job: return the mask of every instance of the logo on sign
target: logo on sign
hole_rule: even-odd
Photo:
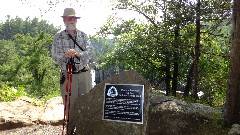
[[[117,89],[113,86],[109,88],[107,94],[107,95],[111,97],[115,97],[119,95],[118,94]]]

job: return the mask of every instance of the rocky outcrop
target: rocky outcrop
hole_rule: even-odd
[[[151,99],[150,103],[149,124],[149,134],[152,135],[186,135],[195,133],[201,129],[201,125],[204,124],[213,119],[215,119],[216,115],[220,113],[215,109],[211,107],[202,105],[197,103],[187,103],[184,101],[171,98],[164,96],[152,96]]]
[[[56,97],[49,100],[48,100],[44,106],[36,105],[34,100],[28,97],[21,97],[16,100],[12,102],[1,102],[0,105],[0,130],[4,130],[29,126],[36,124],[47,124],[58,125],[62,123],[63,115],[63,111],[62,98],[60,97]]]

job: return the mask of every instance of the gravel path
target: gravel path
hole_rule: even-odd
[[[62,125],[57,126],[47,125],[32,125],[34,126],[30,126],[19,128],[9,130],[1,131],[0,130],[0,135],[61,135],[62,129]]]

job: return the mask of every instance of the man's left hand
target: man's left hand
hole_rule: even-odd
[[[79,57],[79,56],[78,52],[73,49],[69,49],[67,52],[68,56],[73,57]]]

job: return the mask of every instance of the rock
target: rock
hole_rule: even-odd
[[[62,98],[60,97],[53,98],[46,102],[46,106],[42,106],[34,105],[34,100],[28,97],[21,97],[12,102],[0,102],[0,130],[4,130],[23,127],[41,123],[42,124],[47,124],[58,125],[62,123],[63,115],[63,106],[61,102]]]
[[[74,116],[77,121],[76,126],[76,133],[82,135],[138,135],[145,135],[147,131],[148,119],[148,94],[150,89],[150,85],[140,74],[135,71],[126,71],[119,74],[117,74],[109,78],[101,83],[97,85],[88,93],[84,95],[77,99],[75,103]],[[140,84],[144,85],[144,120],[143,124],[139,124],[122,122],[110,121],[102,120],[103,114],[104,89],[106,83],[117,84]]]
[[[240,125],[238,124],[233,124],[231,129],[228,133],[228,135],[240,135]]]
[[[149,135],[177,135],[182,134],[186,135],[191,134],[195,134],[199,131],[201,124],[203,124],[207,121],[214,117],[214,115],[218,112],[216,109],[206,106],[200,104],[196,104],[186,103],[185,101],[174,99],[164,96],[152,96],[150,100],[149,115]]]
[[[39,112],[41,112],[42,108],[35,107],[31,104],[32,100],[30,98],[26,97],[22,97],[12,102],[2,102],[0,105],[1,110],[0,111],[0,118],[1,120],[0,125],[0,130],[4,130],[10,128],[20,127],[32,125],[33,123],[37,121],[40,114]]]
[[[43,123],[41,124],[46,124],[57,125],[62,124],[62,120],[64,115],[64,108],[63,104],[62,97],[55,97],[50,99],[44,104],[47,105],[43,108],[45,108],[43,113],[41,115],[39,119],[39,122]]]

